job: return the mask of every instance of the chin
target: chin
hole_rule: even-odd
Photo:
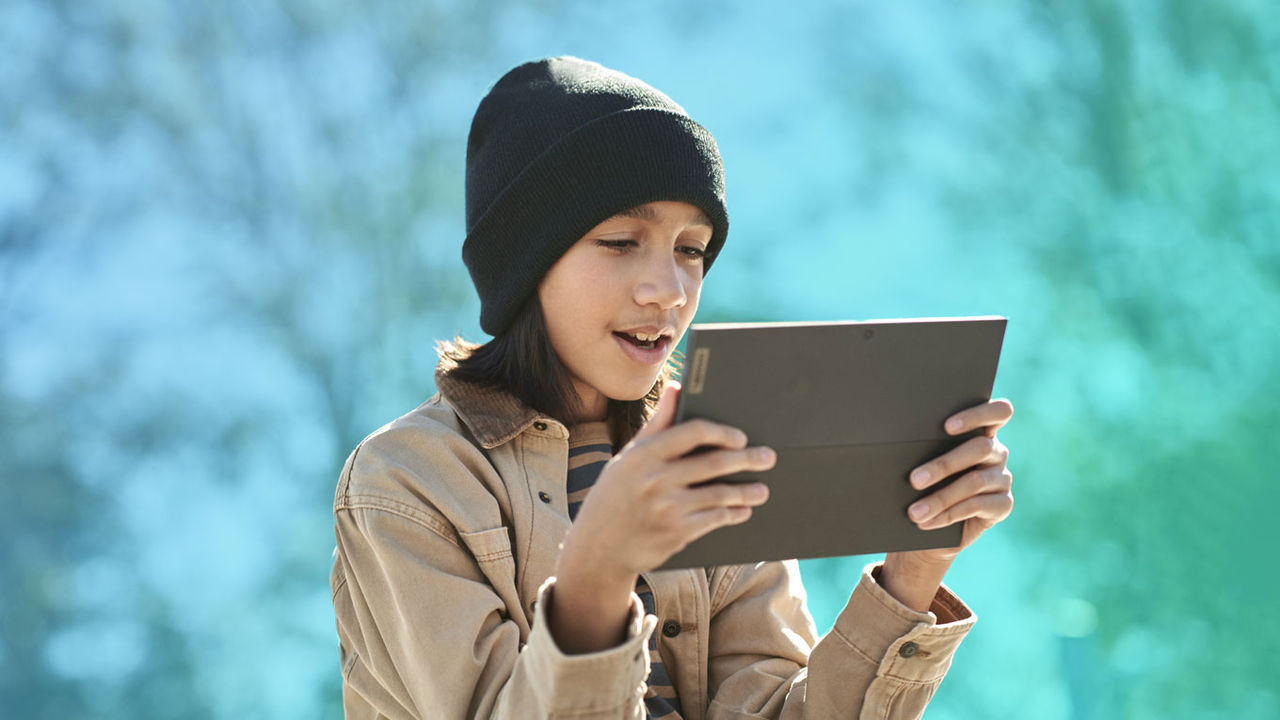
[[[640,381],[632,383],[621,384],[615,388],[611,388],[611,392],[605,393],[608,398],[618,401],[633,401],[642,399],[650,392],[659,375],[655,375],[646,382]]]

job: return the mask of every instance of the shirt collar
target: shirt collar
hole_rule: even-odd
[[[438,367],[435,373],[436,387],[453,408],[481,445],[487,450],[509,441],[524,431],[537,420],[547,421],[552,420],[526,405],[505,390],[489,387],[454,377]]]
[[[569,431],[562,423],[549,416],[532,409],[510,393],[502,389],[483,385],[454,377],[445,369],[443,363],[437,366],[434,377],[437,388],[445,400],[451,405],[482,447],[490,449],[510,441],[536,422],[541,421],[560,428],[566,438]],[[646,420],[653,412],[649,409],[645,414]]]

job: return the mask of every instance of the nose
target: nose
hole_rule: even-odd
[[[669,309],[683,307],[688,301],[684,278],[673,256],[666,259],[646,263],[642,275],[635,284],[634,293],[635,302],[641,306],[654,304],[664,309]]]

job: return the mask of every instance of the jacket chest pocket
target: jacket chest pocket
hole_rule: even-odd
[[[505,601],[509,601],[516,591],[516,569],[513,555],[511,535],[506,525],[472,532],[459,532],[459,536],[464,544],[471,552],[481,571],[494,589]],[[515,606],[519,607],[518,600]]]
[[[516,586],[516,568],[512,548],[511,536],[507,527],[501,526],[473,532],[459,532],[459,537],[472,554],[481,571],[496,594],[505,606],[503,613],[504,618],[515,621],[520,630],[522,642],[526,641],[529,630],[529,622],[522,612],[520,599]]]
[[[486,575],[490,576],[490,571],[508,567],[514,570],[511,537],[506,526],[500,526],[494,528],[472,532],[459,532],[460,537],[465,545],[471,552]]]

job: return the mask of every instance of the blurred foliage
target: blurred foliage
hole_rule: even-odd
[[[1278,718],[1274,558],[1276,397],[1280,397],[1280,134],[1280,29],[1265,2],[1071,2],[887,5],[831,2],[789,15],[768,4],[649,4],[624,18],[586,3],[120,3],[13,1],[0,27],[0,439],[0,480],[15,509],[0,538],[0,705],[15,717],[340,717],[337,651],[326,581],[333,542],[329,506],[338,467],[361,436],[430,395],[434,338],[478,333],[474,295],[460,259],[464,142],[474,104],[504,69],[531,56],[569,52],[602,59],[664,88],[716,132],[728,167],[734,239],[710,280],[699,320],[809,319],[936,308],[1006,313],[1011,320],[998,387],[1019,409],[1007,432],[1019,502],[1013,518],[963,557],[953,574],[982,617],[930,709],[930,717]],[[866,557],[805,563],[806,582],[819,624],[830,625]],[[849,268],[887,268],[852,278]]]
[[[1023,422],[1034,423],[1045,447],[1037,448],[1039,466],[1022,473],[1027,494],[1052,485],[1022,527],[1056,556],[1042,579],[1050,593],[1064,586],[1053,579],[1066,563],[1082,578],[1083,596],[1099,608],[1098,641],[1123,701],[1112,711],[1123,717],[1259,717],[1280,715],[1280,662],[1270,655],[1239,651],[1241,637],[1257,648],[1280,644],[1280,628],[1269,600],[1280,588],[1272,569],[1280,534],[1257,514],[1280,499],[1268,469],[1277,459],[1274,440],[1280,417],[1280,211],[1275,207],[1280,173],[1260,159],[1280,159],[1279,29],[1238,3],[1051,3],[1030,16],[1028,29],[1054,49],[1053,82],[1016,68],[1005,48],[975,52],[975,62],[997,78],[984,95],[1004,122],[990,124],[977,140],[991,153],[979,184],[955,189],[953,207],[975,245],[1015,240],[1027,246],[1038,275],[1056,297],[1030,340],[1044,375],[1029,377]],[[1079,398],[1073,403],[1035,404],[1070,393]]]

